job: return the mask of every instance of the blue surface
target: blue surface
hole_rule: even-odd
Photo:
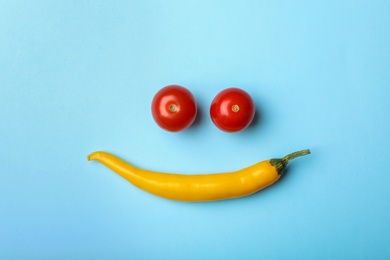
[[[390,90],[390,1],[100,1],[9,1],[0,1],[0,258],[7,259],[333,259],[390,259],[390,176],[388,168]],[[97,149],[112,152],[141,167],[169,172],[202,173],[236,170],[253,163],[305,148],[312,149],[312,155],[293,161],[286,177],[273,186],[246,198],[210,203],[179,203],[152,196],[136,188],[98,163],[86,161],[86,156]],[[200,112],[196,124],[186,131],[175,134],[162,131],[153,121],[150,111],[151,98],[161,87],[173,83],[188,87],[196,97]],[[208,110],[212,99],[221,90],[231,86],[243,88],[252,95],[257,107],[257,118],[250,128],[238,134],[227,134],[217,129],[209,119]]]

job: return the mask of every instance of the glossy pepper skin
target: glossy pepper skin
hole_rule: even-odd
[[[274,183],[281,177],[283,170],[289,162],[291,160],[299,156],[309,154],[310,150],[302,150],[288,155],[280,159],[274,159],[263,161],[237,171],[211,174],[199,174],[191,175],[156,172],[143,169],[134,166],[112,154],[101,151],[94,152],[88,156],[88,160],[97,160],[130,182],[137,187],[152,194],[168,199],[189,202],[200,202],[220,200],[242,197],[252,194]]]

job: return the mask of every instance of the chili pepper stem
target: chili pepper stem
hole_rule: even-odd
[[[309,149],[307,149],[305,150],[297,151],[289,154],[284,157],[281,159],[286,165],[292,160],[298,157],[310,154],[311,153]]]
[[[270,161],[271,165],[275,167],[279,174],[282,175],[282,173],[285,168],[290,161],[298,157],[310,154],[311,153],[309,149],[304,149],[306,150],[297,151],[289,154],[283,157],[284,158],[272,159]]]

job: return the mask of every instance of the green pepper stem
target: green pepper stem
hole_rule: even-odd
[[[310,154],[311,153],[309,149],[307,149],[305,150],[297,151],[289,154],[282,158],[283,163],[287,165],[290,161],[298,157]]]
[[[283,171],[289,162],[294,159],[301,156],[307,155],[311,153],[309,149],[304,150],[298,151],[289,154],[284,157],[280,159],[271,159],[270,161],[271,165],[275,167],[278,173],[281,175]]]

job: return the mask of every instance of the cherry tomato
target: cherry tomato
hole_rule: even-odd
[[[194,97],[191,92],[187,89],[181,86],[177,85],[169,85],[159,90],[155,95],[152,101],[151,109],[152,111],[152,115],[156,123],[162,128],[168,131],[175,132],[183,130],[187,128],[194,122],[197,112],[197,108],[196,103]]]
[[[251,97],[248,93],[241,89],[237,88],[229,88],[224,90],[217,94],[212,103],[210,107],[210,115],[213,122],[218,128],[226,132],[237,132],[242,130],[249,126],[253,119],[255,114],[255,106],[253,101]]]

